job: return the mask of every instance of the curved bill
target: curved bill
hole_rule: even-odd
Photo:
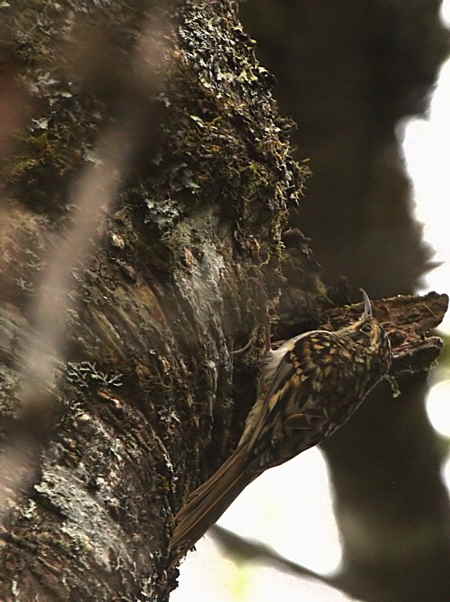
[[[372,306],[371,302],[365,290],[361,288],[358,290],[360,290],[363,296],[364,306],[364,311],[361,317],[362,319],[366,318],[373,317]]]

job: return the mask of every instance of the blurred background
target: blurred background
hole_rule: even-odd
[[[366,289],[372,297],[432,290],[449,293],[450,273],[450,219],[448,169],[450,137],[450,69],[447,28],[450,24],[450,0],[347,2],[344,6],[331,0],[318,3],[262,0],[242,4],[243,26],[256,38],[259,58],[276,76],[275,92],[284,114],[294,117],[300,127],[294,135],[299,159],[309,158],[313,174],[297,224],[309,237],[329,282],[338,286],[343,278]],[[353,599],[377,602],[448,602],[450,598],[450,529],[449,506],[450,470],[450,361],[445,350],[440,363],[429,375],[417,376],[399,385],[403,394],[393,401],[388,388],[378,391],[356,418],[322,449],[314,448],[278,468],[271,469],[249,486],[218,523],[245,538],[265,542],[282,556],[327,578],[339,574],[339,590],[320,580],[298,576],[276,567],[269,557],[263,564],[247,562],[236,547],[221,548],[211,535],[205,536],[181,566],[180,586],[172,595],[172,602],[211,600],[219,602],[273,600],[274,594],[284,601],[335,602]],[[443,337],[450,332],[450,316],[440,330]]]

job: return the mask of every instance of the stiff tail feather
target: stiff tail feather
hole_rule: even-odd
[[[177,514],[175,518],[176,524],[171,542],[172,551],[178,550],[183,554],[213,525],[250,481],[254,479],[256,475],[251,476],[250,471],[246,470],[248,463],[248,449],[246,445],[238,448],[234,452],[208,480],[191,493],[187,501]]]

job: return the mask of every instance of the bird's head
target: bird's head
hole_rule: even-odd
[[[363,295],[364,309],[360,318],[355,322],[349,326],[339,331],[339,335],[344,336],[360,347],[362,352],[366,355],[370,356],[377,365],[378,369],[386,374],[389,371],[391,362],[391,348],[388,335],[377,319],[373,316],[373,310],[371,302],[366,292],[362,289],[360,289]]]

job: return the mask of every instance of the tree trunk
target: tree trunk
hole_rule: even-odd
[[[242,31],[235,2],[202,0],[167,3],[138,2],[86,3],[82,2],[38,3],[23,1],[1,6],[3,104],[8,107],[2,130],[3,157],[1,352],[1,417],[5,434],[1,480],[3,507],[0,596],[2,600],[167,600],[177,572],[170,568],[168,546],[173,518],[185,496],[222,462],[236,443],[254,394],[257,363],[267,348],[269,332],[278,319],[280,291],[290,288],[289,308],[296,307],[296,331],[314,323],[326,300],[309,247],[299,231],[291,232],[285,245],[288,217],[300,205],[305,173],[293,159],[287,136],[291,123],[280,117],[272,96],[270,75],[255,59],[252,40]],[[83,227],[93,229],[87,258],[76,244],[78,200],[83,197],[93,207],[102,197],[115,203],[96,230],[90,216]],[[25,366],[32,355],[50,375],[39,383]],[[49,273],[58,272],[69,283],[54,291]]]

